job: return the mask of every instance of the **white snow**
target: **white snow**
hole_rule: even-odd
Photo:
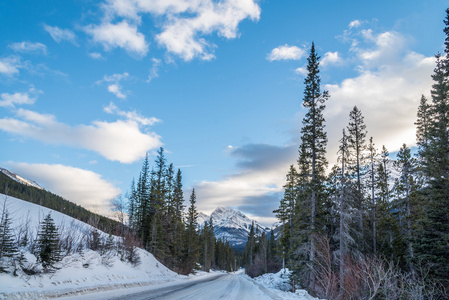
[[[277,273],[267,273],[253,279],[255,282],[271,291],[275,291],[278,295],[280,294],[283,296],[282,299],[294,299],[313,300],[318,299],[309,295],[307,291],[299,289],[294,293],[288,292],[291,288],[291,285],[288,283],[291,272],[286,268],[281,270]]]
[[[240,272],[228,274],[221,272],[199,272],[195,275],[185,276],[176,274],[157,261],[151,253],[141,249],[137,250],[141,262],[136,266],[120,260],[118,256],[110,256],[105,263],[105,257],[95,251],[84,249],[81,253],[77,252],[63,258],[59,265],[60,269],[52,273],[33,275],[27,275],[21,272],[16,276],[4,273],[0,274],[0,299],[36,299],[57,298],[61,297],[65,299],[107,299],[121,297],[126,300],[131,293],[150,293],[156,290],[175,288],[168,299],[216,299],[221,296],[230,299],[292,299],[309,300],[313,299],[304,290],[302,296],[280,290],[282,284],[272,282],[280,282],[285,279],[281,274],[267,275],[254,280]],[[63,232],[70,232],[79,238],[91,231],[93,227],[81,222],[61,213],[18,199],[0,194],[0,204],[2,208],[4,201],[12,219],[12,228],[17,234],[27,223],[34,236],[37,232],[40,221],[50,212],[57,226],[61,227]],[[37,264],[35,256],[25,249],[20,249],[24,252],[28,264]],[[187,283],[186,287],[179,290],[179,286]],[[212,281],[202,282],[208,279]]]

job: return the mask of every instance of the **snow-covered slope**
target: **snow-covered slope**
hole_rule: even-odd
[[[39,189],[44,189],[36,183],[37,182],[25,178],[6,169],[0,167],[0,172],[6,175],[12,179],[22,184],[35,187]]]
[[[209,221],[210,217],[212,217],[215,235],[217,239],[223,239],[229,241],[230,244],[236,247],[242,246],[246,244],[253,220],[250,219],[245,215],[239,211],[223,207],[218,207],[208,216],[203,213],[199,213],[198,222],[202,228],[205,221]],[[261,225],[254,220],[255,230],[260,232],[264,231],[268,233],[270,229]]]
[[[182,278],[161,264],[147,251],[137,248],[137,253],[140,258],[140,263],[135,266],[123,260],[117,255],[104,256],[95,251],[85,249],[81,251],[76,251],[64,257],[58,265],[59,270],[54,273],[29,276],[20,271],[18,276],[4,273],[0,274],[0,298],[14,298],[18,299],[33,298],[36,293],[64,293],[68,290],[84,289],[82,290],[97,289],[100,285],[105,289],[112,286],[137,285],[144,285],[170,281]],[[41,220],[49,213],[59,228],[61,239],[70,234],[75,241],[82,241],[93,230],[91,226],[63,214],[35,204],[0,194],[0,214],[4,203],[9,213],[12,222],[11,226],[16,236],[27,228],[30,238],[34,240]],[[20,248],[27,260],[26,265],[31,268],[34,264],[36,271],[40,268],[35,256],[31,254],[28,247]],[[100,232],[105,237],[105,233]]]

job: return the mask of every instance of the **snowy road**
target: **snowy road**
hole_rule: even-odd
[[[178,284],[163,288],[149,290],[108,299],[116,300],[129,299],[129,300],[166,299],[174,300],[177,299],[205,299],[209,300],[216,299],[224,299],[228,300],[237,299],[281,299],[280,297],[272,293],[263,287],[256,284],[252,281],[241,275],[226,274],[206,279],[200,281]]]

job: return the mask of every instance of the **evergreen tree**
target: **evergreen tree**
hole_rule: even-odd
[[[374,146],[373,138],[370,137],[368,148],[369,154],[370,164],[368,173],[370,178],[369,179],[368,187],[370,188],[370,207],[371,213],[372,233],[372,250],[375,255],[377,252],[377,239],[376,241],[377,235],[377,207],[375,191],[376,187],[375,174],[376,164],[375,164],[377,156],[376,150]]]
[[[391,171],[389,169],[389,153],[385,146],[383,145],[380,160],[375,175],[375,179],[377,195],[376,211],[378,215],[378,230],[377,243],[380,247],[380,252],[387,257],[391,257],[393,249],[393,240],[392,225],[395,221],[392,217],[391,208],[389,181]]]
[[[49,213],[40,224],[39,232],[38,233],[36,243],[36,249],[37,253],[38,261],[42,263],[44,270],[49,271],[53,271],[55,268],[55,264],[61,260],[60,250],[59,245],[59,236],[58,229],[54,222]]]
[[[419,152],[420,156],[424,158],[424,154],[426,153],[428,144],[429,137],[430,121],[430,106],[427,101],[427,98],[423,95],[422,95],[418,109],[417,117],[417,121],[415,122],[416,128],[417,126],[416,133],[416,137],[417,145],[419,148]],[[423,164],[428,165],[428,161]]]
[[[6,202],[3,207],[2,213],[0,221],[0,273],[7,272],[8,266],[11,262],[13,257],[18,255],[18,249],[14,239],[14,236],[11,227],[11,220],[9,216],[9,213],[5,206]]]
[[[397,182],[396,190],[400,193],[402,200],[400,212],[405,218],[405,229],[407,249],[407,259],[409,270],[414,271],[412,264],[412,260],[414,259],[412,244],[411,208],[411,199],[412,195],[415,191],[415,185],[413,175],[415,168],[415,162],[411,155],[410,149],[404,143],[397,154],[397,159],[394,165],[396,169],[400,174],[400,176]]]
[[[364,210],[364,191],[362,183],[362,176],[365,172],[366,159],[365,152],[367,148],[366,141],[366,126],[364,123],[364,118],[360,110],[355,105],[353,109],[349,114],[350,119],[348,127],[348,156],[351,163],[347,165],[352,174],[351,178],[354,178],[356,187],[356,200],[357,198],[356,208],[358,211],[359,224],[358,225],[362,243],[360,243],[360,247],[364,247],[364,224],[363,220]]]
[[[281,233],[280,244],[282,248],[283,258],[290,262],[291,257],[291,253],[293,249],[292,241],[293,233],[293,216],[295,207],[295,203],[297,198],[298,173],[292,164],[287,175],[287,181],[284,187],[284,196],[280,202],[280,207],[276,210],[274,212],[277,218],[281,221],[282,225],[282,229]]]
[[[195,268],[199,258],[199,250],[197,228],[198,226],[197,221],[198,217],[198,213],[196,209],[196,198],[195,189],[193,189],[190,198],[190,205],[188,209],[186,220],[186,236],[187,234],[186,243],[187,250],[186,253],[186,267],[190,272]]]
[[[128,199],[128,226],[133,229],[137,229],[135,227],[137,222],[136,218],[137,210],[137,192],[136,190],[134,178],[133,178],[130,189],[130,191]]]
[[[299,159],[302,165],[300,165],[300,174],[306,170],[301,170],[302,167],[307,167],[308,171],[305,175],[309,176],[308,185],[310,192],[310,204],[304,199],[297,199],[304,202],[302,203],[310,207],[310,221],[308,238],[309,240],[309,262],[313,264],[315,257],[315,243],[313,237],[319,227],[317,221],[318,209],[323,196],[323,186],[325,179],[325,170],[327,166],[326,153],[327,135],[324,130],[325,124],[323,113],[325,107],[324,103],[328,100],[329,96],[327,91],[321,92],[320,85],[321,82],[319,74],[319,57],[316,52],[314,43],[313,42],[308,60],[307,68],[308,74],[304,80],[305,87],[303,101],[303,107],[308,110],[302,122],[303,126],[301,130],[301,143]],[[310,283],[314,286],[314,278],[310,272]]]

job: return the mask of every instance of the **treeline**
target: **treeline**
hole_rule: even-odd
[[[159,148],[154,167],[151,168],[146,155],[137,183],[133,182],[127,199],[128,226],[139,240],[141,246],[148,250],[166,266],[182,274],[188,274],[199,268],[208,271],[212,268],[221,269],[230,271],[235,270],[234,252],[228,242],[216,240],[211,220],[204,225],[202,230],[199,229],[195,190],[193,188],[186,213],[185,210],[182,187],[182,175],[179,168],[176,173],[172,164],[168,165],[164,156],[163,148]]]
[[[275,212],[282,224],[279,240],[280,248],[287,265],[292,271],[291,281],[293,289],[298,286],[308,289],[311,294],[329,299],[447,299],[449,288],[449,12],[448,8],[444,31],[446,35],[444,54],[437,54],[430,101],[422,95],[417,115],[417,155],[412,155],[411,150],[406,144],[402,145],[394,160],[389,158],[389,153],[385,146],[379,151],[372,137],[368,138],[368,133],[361,110],[356,105],[349,114],[349,124],[343,129],[338,152],[339,162],[327,175],[325,120],[323,114],[329,93],[320,90],[319,59],[313,43],[309,54],[303,102],[303,107],[308,110],[303,120],[297,166],[290,166],[280,206]]]
[[[270,237],[263,231],[255,230],[254,221],[253,221],[248,237],[242,259],[242,263],[246,273],[251,277],[256,277],[266,273],[277,273],[281,268],[282,264],[277,246],[273,229],[270,231]]]
[[[0,171],[0,192],[7,195],[46,207],[65,214],[69,216],[91,225],[95,225],[98,229],[107,233],[115,233],[120,226],[119,222],[103,216],[93,213],[78,205],[48,191],[20,183],[12,179]],[[91,224],[92,220],[96,220],[95,224]]]

